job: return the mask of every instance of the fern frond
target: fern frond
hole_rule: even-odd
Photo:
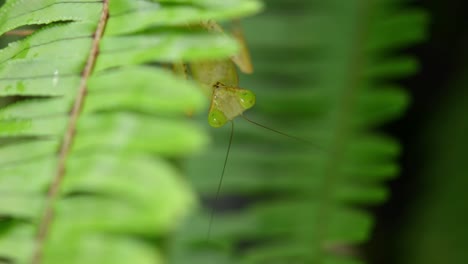
[[[3,144],[0,148],[0,260],[15,263],[165,263],[167,258],[161,241],[177,227],[182,217],[196,205],[195,195],[184,180],[174,160],[200,150],[210,140],[203,129],[185,117],[186,113],[203,109],[207,102],[195,84],[175,77],[172,73],[154,65],[172,62],[227,58],[238,50],[235,41],[227,37],[189,30],[187,26],[202,19],[231,19],[257,12],[261,5],[255,1],[228,1],[222,5],[213,1],[178,1],[110,0],[99,1],[77,0],[69,1],[47,0],[36,1],[10,0],[0,9],[0,34],[28,25],[38,25],[40,29],[0,51],[0,96],[11,100],[0,108],[0,138]]]
[[[364,208],[384,202],[389,194],[383,182],[398,175],[398,166],[395,161],[400,151],[400,145],[392,139],[375,131],[375,127],[395,118],[403,112],[409,99],[396,80],[414,73],[419,68],[416,60],[400,50],[423,40],[426,35],[427,16],[422,10],[407,8],[403,1],[369,0],[340,1],[305,1],[284,2],[270,1],[270,12],[253,19],[247,31],[257,73],[240,84],[257,92],[257,112],[247,113],[250,118],[271,127],[308,140],[318,147],[296,142],[242,122],[236,122],[236,132],[221,193],[226,197],[221,199],[222,211],[215,215],[210,246],[204,247],[207,253],[213,251],[225,256],[220,263],[361,263],[358,250],[355,246],[366,241],[372,228],[373,218]],[[218,135],[219,147],[213,149],[190,164],[192,181],[208,198],[214,195],[228,135]],[[195,217],[176,246],[180,250],[190,248],[188,255],[200,261],[191,263],[207,263],[209,258],[193,248],[193,244],[205,242],[209,212],[208,208],[205,213]]]

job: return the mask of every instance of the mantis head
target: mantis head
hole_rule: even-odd
[[[246,110],[254,106],[256,98],[255,94],[251,91],[246,89],[227,87],[215,89],[213,96],[212,104],[209,112],[208,119],[210,126],[217,128],[224,126],[227,122],[232,120],[236,117],[240,115]]]

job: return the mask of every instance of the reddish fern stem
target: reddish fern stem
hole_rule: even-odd
[[[12,36],[28,36],[32,34],[33,32],[34,34],[34,30],[30,29],[26,29],[24,30],[13,30],[5,33],[5,35]]]
[[[36,239],[36,247],[33,256],[32,263],[37,264],[41,263],[44,244],[52,222],[54,213],[53,207],[58,197],[60,186],[65,174],[65,165],[71,149],[74,138],[77,121],[81,111],[87,91],[87,83],[91,74],[99,52],[99,44],[103,34],[107,21],[109,13],[109,0],[103,0],[103,8],[101,14],[101,16],[93,36],[93,40],[89,55],[84,69],[82,73],[79,88],[77,92],[76,99],[71,111],[67,129],[60,147],[55,176],[48,192],[44,213],[40,223]]]

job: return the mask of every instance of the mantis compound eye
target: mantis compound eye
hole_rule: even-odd
[[[255,95],[252,91],[243,89],[238,93],[239,101],[242,106],[244,109],[248,109],[254,106],[256,100],[256,96]]]
[[[209,113],[208,117],[208,121],[211,127],[218,128],[224,126],[227,122],[228,121],[227,118],[223,112],[218,109],[212,109]]]

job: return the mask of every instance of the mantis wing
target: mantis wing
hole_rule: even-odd
[[[249,74],[253,73],[253,66],[251,60],[250,54],[248,49],[241,25],[239,20],[234,20],[231,24],[232,29],[231,29],[234,39],[235,37],[240,46],[240,50],[238,54],[231,56],[231,60],[236,64],[243,73]],[[212,32],[223,33],[225,32],[219,24],[212,20],[209,20],[201,22],[202,27]]]
[[[239,20],[237,20],[232,23],[232,33],[233,35],[237,40],[240,45],[240,52],[232,57],[231,58],[234,63],[238,66],[240,70],[244,73],[250,74],[253,73],[253,67],[250,54],[248,48]]]

